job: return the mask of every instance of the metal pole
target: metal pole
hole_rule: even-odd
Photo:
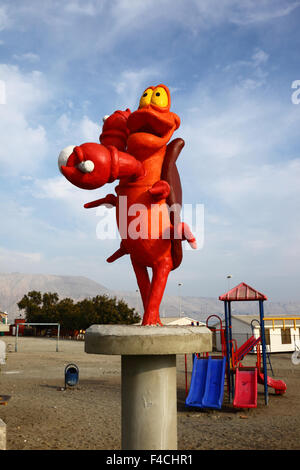
[[[60,325],[58,322],[57,326],[58,325],[57,333],[57,337],[56,352],[60,351],[59,350],[59,343],[60,329]]]
[[[227,275],[228,283],[228,292],[230,289],[230,280],[232,277],[232,275]]]
[[[266,350],[265,334],[264,321],[264,314],[263,301],[259,299],[260,322],[261,326],[261,334],[262,354],[263,360],[264,380],[264,388],[265,404],[268,405],[268,392],[267,375],[267,371]]]
[[[231,360],[230,359],[230,352],[229,333],[228,310],[228,306],[227,301],[224,301],[225,315],[225,329],[226,347],[227,367],[228,386],[229,388],[229,401],[231,404],[232,400],[231,379],[230,364]]]
[[[231,311],[231,301],[228,301],[228,319],[229,331],[230,349],[230,358],[232,361],[232,349],[233,345],[232,338],[232,330]],[[234,378],[233,374],[230,375],[231,391],[231,395],[233,398],[234,382]]]
[[[182,285],[182,283],[178,283],[178,287],[179,303],[179,316],[181,319],[181,295],[180,288]]]
[[[19,328],[19,324],[17,324],[16,338],[15,343],[15,352],[17,352],[17,344],[18,334]]]

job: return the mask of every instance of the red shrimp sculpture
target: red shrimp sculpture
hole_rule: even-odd
[[[61,152],[59,158],[59,167],[66,179],[76,186],[83,189],[95,189],[119,179],[119,183],[115,190],[117,195],[109,194],[101,199],[85,204],[85,209],[109,204],[116,207],[116,219],[121,238],[120,248],[106,260],[111,263],[124,255],[129,255],[135,273],[143,304],[144,310],[142,325],[161,325],[159,310],[170,271],[176,269],[182,262],[182,241],[186,240],[196,249],[196,241],[187,224],[180,221],[180,213],[182,202],[182,193],[180,179],[176,165],[176,161],[184,145],[184,141],[178,137],[169,143],[174,131],[180,126],[180,118],[170,110],[171,99],[168,87],[162,84],[149,87],[143,92],[137,111],[117,111],[105,119],[100,137],[100,143],[85,143],[79,146],[68,147]],[[148,273],[148,268],[152,268],[152,277],[151,282]]]

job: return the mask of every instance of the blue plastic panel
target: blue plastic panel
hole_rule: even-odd
[[[185,402],[186,406],[202,407],[202,400],[205,390],[206,378],[207,374],[208,362],[209,359],[199,359],[195,355],[193,366],[191,381],[190,390]]]
[[[203,408],[213,408],[220,409],[222,405],[224,393],[224,386],[226,363],[226,358],[218,359],[213,359],[210,357],[207,359],[198,359],[195,355],[191,380],[190,390],[185,402],[186,406],[191,406]]]
[[[224,393],[225,370],[226,364],[226,358],[220,359],[212,359],[210,356],[210,360],[208,366],[206,381],[205,391],[202,402],[203,407],[220,409],[222,405]]]

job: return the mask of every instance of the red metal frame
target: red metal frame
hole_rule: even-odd
[[[223,326],[221,318],[217,315],[213,314],[214,315],[210,315],[206,320],[206,327],[208,328],[215,333],[220,332],[221,345],[222,357],[226,356],[226,350],[225,333],[225,329]],[[216,328],[208,326],[208,320],[213,317],[219,318],[218,319],[220,323],[220,328]]]

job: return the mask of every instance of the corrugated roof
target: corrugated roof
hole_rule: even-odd
[[[226,293],[220,296],[219,295],[219,300],[224,301],[250,301],[267,300],[267,297],[250,286],[243,282],[237,286],[233,288]]]

